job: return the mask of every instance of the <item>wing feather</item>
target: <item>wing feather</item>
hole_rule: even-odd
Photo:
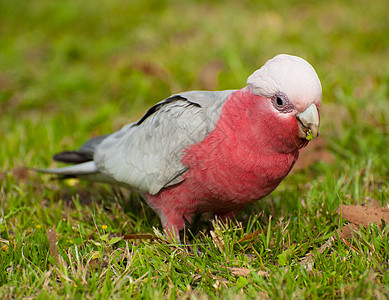
[[[187,170],[181,163],[182,153],[189,145],[198,143],[202,140],[213,130],[220,115],[222,106],[233,91],[212,92],[200,91],[187,92],[175,95],[153,106],[138,122],[127,125],[120,130],[106,137],[99,143],[94,154],[94,160],[100,171],[117,181],[140,191],[155,194],[165,187],[179,183]]]

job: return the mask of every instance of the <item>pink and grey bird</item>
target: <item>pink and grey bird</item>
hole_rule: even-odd
[[[248,78],[246,86],[238,90],[212,91],[191,91],[174,95],[151,107],[139,121],[125,126],[117,132],[88,140],[78,151],[65,151],[54,156],[55,160],[76,164],[68,167],[42,171],[49,173],[72,176],[120,185],[139,192],[160,218],[164,229],[178,236],[178,232],[184,228],[185,220],[190,221],[194,214],[212,212],[222,217],[233,216],[247,205],[264,197],[273,191],[290,171],[298,158],[300,149],[319,134],[319,115],[322,93],[320,81],[313,67],[303,59],[295,56],[281,54],[268,61]]]

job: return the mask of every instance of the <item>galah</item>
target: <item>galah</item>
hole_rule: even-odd
[[[233,216],[247,205],[264,197],[273,191],[288,174],[298,158],[300,149],[319,134],[319,111],[322,95],[321,83],[313,67],[305,60],[295,56],[280,54],[269,60],[258,70],[248,77],[246,86],[238,90],[210,91],[192,91],[176,94],[154,105],[137,122],[129,124],[111,134],[93,138],[76,151],[67,151],[54,155],[54,160],[75,164],[67,167],[42,171],[55,174],[78,177],[90,180],[117,184],[139,192],[148,204],[159,216],[165,231],[178,238],[179,231],[183,229],[186,221],[190,222],[193,215],[205,212],[212,212],[223,218]]]

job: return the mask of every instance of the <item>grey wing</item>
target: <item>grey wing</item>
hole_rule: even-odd
[[[155,105],[136,123],[127,125],[117,132],[110,135],[99,143],[94,154],[94,160],[100,172],[109,176],[118,182],[140,191],[155,194],[165,187],[179,183],[187,169],[181,163],[183,151],[190,145],[200,142],[213,130],[220,115],[223,105],[233,90],[216,92],[198,91],[187,92],[175,95]]]

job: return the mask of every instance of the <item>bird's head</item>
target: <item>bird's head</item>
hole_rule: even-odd
[[[320,81],[313,67],[306,61],[300,57],[282,54],[280,54],[269,60],[258,70],[253,73],[247,80],[248,87],[253,94],[267,99],[271,104],[272,109],[281,118],[288,119],[292,117],[297,120],[299,134],[300,138],[306,141],[316,138],[319,134],[319,129],[320,121],[319,112],[322,96],[322,90]]]

